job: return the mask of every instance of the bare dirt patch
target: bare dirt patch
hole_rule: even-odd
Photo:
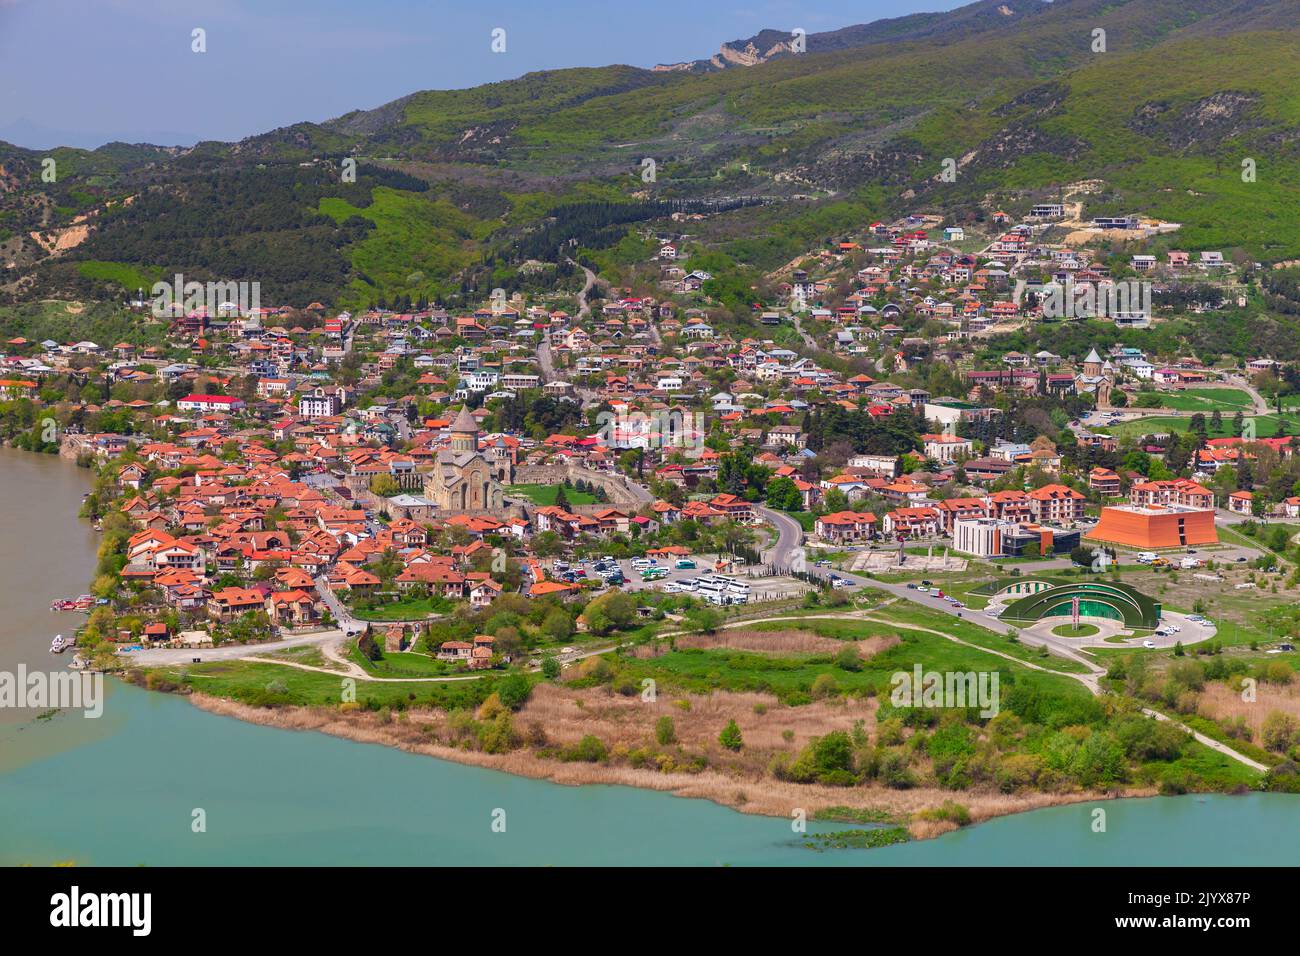
[[[711,760],[752,764],[764,770],[771,755],[778,750],[797,752],[813,737],[835,730],[848,730],[860,719],[868,732],[874,729],[875,700],[830,699],[796,707],[783,706],[774,695],[754,692],[716,692],[710,695],[672,696],[660,693],[654,701],[642,701],[640,694],[626,696],[610,693],[604,688],[575,689],[565,686],[540,684],[517,716],[521,727],[533,721],[545,728],[548,739],[569,746],[589,733],[601,738],[609,748],[656,746],[655,725],[661,716],[672,717],[678,743],[687,751],[707,753]],[[738,756],[723,749],[717,737],[730,720],[735,720],[743,732],[745,747]],[[789,741],[784,738],[787,730],[793,735]]]
[[[856,646],[862,658],[869,658],[901,642],[897,636],[874,637],[858,642],[851,642],[823,636],[811,631],[799,629],[774,630],[727,629],[710,634],[683,635],[675,639],[677,648],[711,649],[726,649],[776,655],[803,654],[817,655],[837,653],[846,646]]]

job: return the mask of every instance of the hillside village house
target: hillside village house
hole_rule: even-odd
[[[866,512],[843,511],[819,516],[815,523],[815,534],[824,540],[840,544],[869,540],[874,536],[878,520],[874,514]]]
[[[452,619],[491,608],[506,595],[582,605],[603,591],[598,582],[567,573],[564,562],[595,553],[645,553],[667,564],[686,554],[681,521],[716,529],[761,523],[766,488],[717,483],[723,455],[736,454],[793,483],[817,541],[847,550],[878,538],[930,541],[984,557],[1066,551],[1089,502],[1106,510],[1129,488],[1127,511],[1105,513],[1103,532],[1155,541],[1199,540],[1215,495],[1196,478],[1265,454],[1258,446],[1209,440],[1171,481],[1149,481],[1125,467],[1117,440],[1078,431],[1089,456],[1057,452],[1057,425],[1146,378],[1165,389],[1218,380],[1222,373],[1185,357],[1062,336],[1062,356],[1038,345],[992,358],[978,335],[995,324],[1017,330],[1042,318],[1036,299],[1051,282],[1102,283],[1110,278],[1099,249],[1070,248],[1006,215],[964,226],[972,251],[949,247],[961,228],[919,215],[856,229],[810,251],[769,290],[755,288],[751,322],[737,322],[709,296],[707,277],[673,264],[696,255],[701,241],[688,235],[648,236],[640,288],[609,288],[592,311],[529,291],[460,308],[368,309],[355,316],[320,308],[269,310],[255,317],[177,316],[158,352],[123,343],[109,352],[59,342],[7,344],[0,391],[40,404],[66,373],[82,388],[88,434],[67,436],[107,471],[103,486],[132,526],[121,577],[159,608],[210,619],[213,635],[251,612],[288,631],[317,626],[332,603],[392,602],[419,618],[427,595],[453,604]],[[627,419],[701,415],[709,447],[665,449],[645,433],[602,438],[597,415],[606,408]],[[476,671],[502,662],[490,635],[445,641],[434,631],[437,658]],[[1036,435],[997,408],[996,392],[1022,391],[1050,413]],[[600,488],[599,501],[558,507],[536,500],[562,481]],[[384,647],[407,647],[415,629],[399,625],[373,631]],[[1248,370],[1284,380],[1294,363],[1258,357]],[[1163,280],[1170,271],[1135,246],[1133,265]],[[95,433],[101,413],[131,422],[129,434]],[[1251,492],[1241,488],[1225,498],[1230,511],[1252,513]],[[166,365],[164,356],[186,346],[200,361]],[[509,553],[509,575],[493,569],[496,548]],[[949,396],[927,387],[941,365]],[[852,421],[839,435],[824,424],[840,414]],[[1293,453],[1286,437],[1270,448],[1282,459]],[[1278,506],[1300,518],[1300,498]],[[828,495],[836,510],[812,516]],[[787,306],[799,313],[800,336],[791,325]],[[188,393],[174,408],[158,398]],[[1030,481],[1006,481],[1022,467]],[[1022,281],[1031,294],[1011,301]],[[543,342],[553,367],[541,368]],[[695,554],[704,569],[715,556]]]

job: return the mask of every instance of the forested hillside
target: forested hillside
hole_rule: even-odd
[[[640,224],[686,200],[712,202],[698,232],[739,268],[761,273],[840,233],[903,210],[938,210],[954,221],[980,222],[995,207],[1017,214],[1071,182],[1098,181],[1087,212],[1149,215],[1181,223],[1181,247],[1235,249],[1267,263],[1293,257],[1299,244],[1300,170],[1295,162],[1300,115],[1294,64],[1300,60],[1300,38],[1282,0],[1066,0],[1001,4],[985,0],[957,10],[811,35],[807,53],[777,52],[754,65],[660,71],[623,66],[551,71],[465,90],[418,92],[374,110],[352,112],[322,124],[302,123],[233,144],[205,143],[187,150],[113,144],[91,151],[63,149],[40,153],[0,144],[0,292],[7,302],[60,295],[118,297],[146,280],[180,271],[197,278],[258,279],[269,300],[354,306],[406,298],[450,301],[517,279],[517,265],[531,258],[556,263],[562,247],[598,266]],[[57,181],[41,179],[46,158],[57,163]],[[355,182],[343,172],[348,158],[358,161]],[[949,159],[956,178],[939,176]],[[1245,159],[1257,173],[1243,180]]]

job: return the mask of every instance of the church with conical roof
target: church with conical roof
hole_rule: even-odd
[[[1096,393],[1098,407],[1108,407],[1115,379],[1114,367],[1109,359],[1103,360],[1094,346],[1082,362],[1082,373],[1076,376],[1075,387],[1078,393]]]
[[[424,497],[434,503],[440,512],[475,512],[500,511],[503,507],[503,486],[494,476],[492,466],[479,450],[479,424],[464,405],[451,425],[449,447],[439,451],[435,457],[433,469],[425,480]]]

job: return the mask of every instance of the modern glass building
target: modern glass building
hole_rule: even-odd
[[[1154,629],[1160,624],[1161,605],[1130,586],[1113,582],[1091,582],[1085,581],[1046,588],[1009,604],[1000,618],[1005,621],[1032,623],[1048,617],[1071,617],[1075,601],[1077,599],[1080,617],[1097,617],[1118,620],[1131,628]]]

